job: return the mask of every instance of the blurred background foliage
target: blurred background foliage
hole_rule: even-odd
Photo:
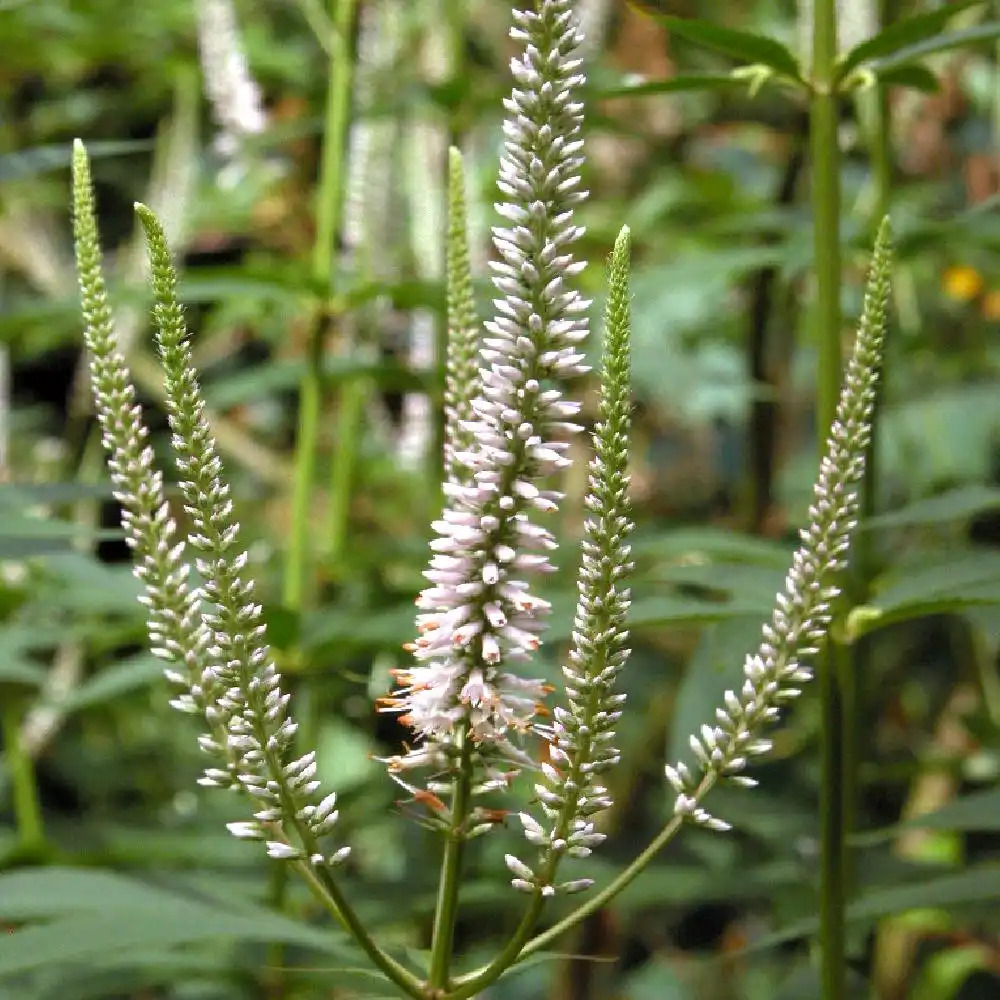
[[[197,789],[196,728],[172,712],[151,655],[87,397],[68,215],[69,142],[83,136],[92,156],[118,322],[161,453],[166,435],[131,203],[140,198],[162,212],[180,255],[196,355],[283,669],[294,686],[304,745],[319,745],[323,781],[342,794],[350,892],[382,940],[415,952],[427,946],[439,846],[374,758],[392,752],[406,734],[373,707],[410,636],[431,518],[437,510],[445,148],[457,141],[468,154],[474,265],[485,280],[502,96],[508,89],[508,4],[499,0],[363,0],[347,41],[355,55],[342,218],[329,286],[315,270],[317,180],[334,30],[321,0],[237,0],[234,10],[250,70],[263,93],[263,129],[224,144],[202,81],[196,0],[0,0],[0,690],[5,764],[0,784],[0,998],[347,998],[387,992],[296,886],[283,889],[259,851],[225,834],[240,807]],[[699,17],[799,44],[794,3],[745,0],[718,5],[590,0],[588,123],[587,288],[600,312],[604,259],[623,221],[634,241],[636,577],[629,707],[605,848],[587,869],[601,881],[635,855],[668,815],[662,769],[736,678],[781,580],[808,498],[816,457],[809,275],[812,255],[804,106],[784,88],[766,84],[756,96],[726,75],[735,63],[678,37],[652,12]],[[977,44],[932,55],[890,89],[891,208],[898,237],[895,301],[866,560],[869,607],[850,622],[865,651],[859,684],[861,784],[849,939],[858,997],[982,1000],[1000,995],[1000,552],[1000,222],[1000,76],[988,29]],[[808,941],[816,926],[818,706],[809,697],[782,723],[756,792],[717,791],[714,811],[736,826],[727,837],[689,832],[624,895],[561,948],[487,991],[491,1000],[809,998],[817,992]],[[863,93],[842,108],[846,318],[854,319],[879,195],[871,166],[870,110]],[[457,943],[468,962],[486,957],[518,913],[499,858],[514,829],[474,844]],[[308,512],[308,587],[289,602],[286,569],[299,386],[312,369],[322,385],[319,459]],[[585,455],[582,445],[560,521],[564,570],[549,584],[556,611],[539,667],[554,676],[568,636]],[[989,25],[993,4],[954,4],[957,31]],[[934,8],[922,0],[883,4],[885,23]],[[593,418],[593,384],[579,385]]]

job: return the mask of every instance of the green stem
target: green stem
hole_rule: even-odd
[[[468,724],[464,723],[456,738],[459,754],[458,770],[453,785],[450,827],[444,849],[433,929],[428,985],[432,989],[445,989],[448,984],[458,906],[458,896],[461,878],[461,863],[466,833],[465,827],[471,801],[472,768],[471,755],[471,742],[468,738]]]
[[[394,958],[382,950],[368,932],[327,867],[302,860],[293,863],[312,891],[334,917],[348,932],[387,978],[395,983],[409,995],[420,1000],[425,1000],[426,994],[419,979]],[[310,858],[320,853],[317,840],[306,823],[297,816],[296,804],[287,787],[282,786],[279,791],[281,814],[292,819],[288,822],[306,857]],[[275,753],[269,752],[266,761],[268,773],[275,774],[281,770],[281,761]],[[291,842],[282,823],[275,823],[272,828],[283,842]]]
[[[488,965],[472,973],[456,978],[455,988],[445,994],[447,1000],[468,1000],[496,981],[523,956],[532,932],[543,907],[543,898],[540,891],[535,891],[516,930],[506,945]]]
[[[371,937],[336,883],[324,868],[316,868],[304,861],[296,863],[296,867],[316,897],[329,909],[331,913],[349,932],[379,970],[409,996],[419,1000],[426,1000],[427,995],[419,978],[381,949]]]
[[[840,159],[838,135],[838,99],[832,88],[836,49],[835,0],[817,0],[815,6],[814,77],[810,113],[810,145],[812,157],[812,200],[816,278],[816,298],[815,311],[819,356],[817,419],[820,428],[829,428],[834,418],[840,388],[841,346],[840,282],[841,278],[840,233]]]
[[[309,508],[316,467],[322,397],[322,358],[329,303],[335,291],[334,266],[336,240],[341,220],[345,181],[346,140],[350,109],[352,74],[351,32],[356,0],[332,0],[332,19],[335,29],[331,39],[327,96],[324,120],[324,138],[316,205],[316,237],[313,250],[311,272],[318,293],[325,297],[313,321],[306,357],[307,367],[300,386],[299,412],[292,499],[292,524],[284,583],[284,604],[292,612],[302,611],[307,592],[309,552],[311,544]]]
[[[346,180],[346,146],[353,72],[350,43],[357,0],[338,0],[334,14],[335,35],[332,57],[331,83],[327,109],[328,135],[332,132],[337,139],[326,146],[321,181],[320,209],[324,214],[317,219],[317,254],[323,246],[329,256],[325,262],[317,257],[317,277],[324,266],[333,291],[332,256],[342,217],[344,184]],[[350,503],[364,403],[368,389],[368,380],[355,378],[345,383],[339,408],[334,456],[331,464],[330,495],[327,535],[330,564],[336,569],[346,546]]]
[[[34,766],[22,742],[21,733],[22,714],[16,697],[8,695],[4,697],[2,721],[6,769],[11,779],[13,807],[20,849],[27,854],[37,854],[43,849],[45,841],[42,813],[39,801]]]
[[[637,878],[656,856],[676,835],[685,823],[682,817],[674,816],[650,843],[615,879],[567,916],[545,931],[530,939],[531,932],[541,911],[542,898],[539,892],[534,895],[516,931],[506,947],[489,965],[455,979],[456,989],[447,994],[447,1000],[464,1000],[473,996],[498,979],[510,967],[544,949],[553,941],[605,906]],[[704,777],[692,796],[699,805],[715,784],[718,777],[713,773]]]
[[[837,647],[831,644],[820,658],[818,676],[821,706],[821,859],[820,882],[820,932],[822,1000],[843,1000],[846,981],[845,972],[846,845],[845,840],[843,745],[844,704]]]
[[[344,381],[337,421],[336,440],[331,474],[328,522],[328,560],[333,573],[338,575],[349,540],[350,509],[361,436],[365,406],[370,390],[371,380],[365,375],[351,375]]]
[[[324,298],[317,306],[306,350],[306,369],[300,385],[298,421],[291,504],[291,531],[283,579],[283,603],[288,611],[300,615],[306,603],[309,590],[310,504],[316,469],[322,399],[322,364],[324,335],[327,325],[328,304],[334,293],[334,258],[344,195],[344,169],[347,128],[350,110],[352,67],[350,44],[351,29],[356,0],[331,0],[334,31],[329,40],[329,74],[324,121],[324,134],[316,207],[316,234],[311,263],[311,276],[317,292]],[[288,880],[285,868],[279,865],[273,871],[270,886],[270,901],[276,909],[284,909]],[[282,945],[273,945],[269,957],[270,965],[282,966]],[[291,651],[290,660],[293,666],[298,653]]]
[[[836,0],[815,0],[814,9],[810,129],[816,280],[815,322],[819,349],[817,396],[817,421],[822,434],[833,424],[841,379],[840,246],[840,159],[838,137],[838,96],[833,83],[837,52]],[[843,1000],[845,984],[845,888],[846,830],[845,735],[854,722],[843,714],[849,706],[844,682],[853,665],[838,664],[838,651],[831,647],[820,659],[818,677],[822,710],[821,751],[821,850],[820,901],[821,1000]]]

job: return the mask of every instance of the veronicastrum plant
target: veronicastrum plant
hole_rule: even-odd
[[[531,664],[549,608],[532,581],[549,570],[556,539],[544,521],[559,505],[558,474],[567,467],[580,403],[564,394],[566,381],[582,374],[589,305],[574,284],[584,264],[573,257],[583,167],[581,33],[570,0],[540,0],[514,15],[514,87],[507,101],[493,270],[494,316],[484,324],[477,315],[469,270],[461,157],[451,151],[443,511],[436,521],[409,667],[396,673],[396,688],[378,703],[412,730],[411,744],[384,762],[390,777],[426,808],[426,822],[440,832],[443,856],[428,967],[417,969],[390,954],[371,937],[343,888],[338,870],[351,848],[337,839],[337,791],[319,787],[315,752],[292,752],[295,723],[272,656],[225,472],[207,421],[164,230],[149,208],[136,206],[148,244],[157,346],[163,367],[171,440],[183,502],[184,530],[166,497],[126,361],[119,349],[102,270],[88,157],[79,142],[73,153],[76,252],[93,394],[123,524],[143,590],[151,648],[167,662],[175,708],[201,719],[205,786],[235,790],[245,796],[246,818],[228,827],[237,838],[258,842],[275,863],[293,867],[388,981],[414,998],[470,998],[620,892],[687,823],[722,832],[729,825],[705,806],[709,791],[723,780],[752,787],[752,760],[771,749],[765,731],[812,676],[809,662],[827,637],[855,523],[881,356],[888,293],[889,241],[885,223],[879,232],[861,322],[823,454],[807,525],[758,649],[745,658],[743,685],[726,693],[715,720],[690,737],[697,765],[671,764],[665,774],[673,801],[672,819],[632,864],[553,927],[537,932],[548,899],[593,888],[563,863],[588,856],[605,838],[594,821],[612,803],[603,776],[619,762],[615,731],[626,705],[614,686],[628,659],[630,523],[627,462],[630,420],[629,230],[623,227],[611,252],[598,420],[594,428],[572,640],[558,693],[532,675]],[[484,967],[457,975],[452,963],[464,845],[482,834],[512,838],[506,861],[513,888],[525,895],[524,914],[506,946]],[[534,807],[519,815],[520,838],[495,821],[505,793],[515,779],[533,782]]]

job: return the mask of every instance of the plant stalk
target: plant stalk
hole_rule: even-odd
[[[327,136],[322,167],[319,209],[325,213],[318,218],[316,275],[321,281],[320,269],[325,267],[331,296],[335,285],[333,259],[336,241],[341,227],[346,179],[346,155],[353,74],[351,39],[358,0],[334,0],[334,43],[331,55],[331,76],[326,116]],[[327,525],[328,558],[332,567],[338,567],[347,543],[350,504],[364,404],[368,390],[368,381],[362,376],[352,376],[345,381],[339,407],[333,458],[331,463],[330,496]],[[327,260],[320,258],[321,253],[329,255]]]
[[[813,7],[812,90],[810,105],[810,137],[816,283],[815,326],[818,343],[817,426],[824,429],[833,425],[841,378],[841,347],[840,158],[838,136],[838,96],[834,83],[837,54],[836,0],[816,0]],[[848,748],[848,735],[856,721],[844,713],[853,708],[852,662],[844,662],[842,652],[831,645],[818,661],[818,677],[821,705],[821,782],[820,960],[822,1000],[843,1000],[845,991],[845,942],[847,798],[846,768],[854,754]]]
[[[20,849],[25,855],[35,855],[43,849],[45,841],[43,821],[33,763],[23,743],[21,733],[22,714],[16,696],[6,696],[2,712],[2,726],[6,769],[11,779],[13,808]]]
[[[471,743],[468,734],[468,724],[464,723],[455,742],[459,749],[458,771],[453,783],[451,811],[451,824],[444,848],[433,928],[428,986],[435,989],[445,989],[448,985],[458,907],[458,896],[461,880],[461,864],[466,834],[465,825],[470,806],[472,778]]]
[[[541,893],[534,894],[520,924],[506,947],[486,966],[455,979],[456,989],[447,994],[447,1000],[467,1000],[501,977],[507,969],[547,947],[550,943],[605,906],[637,878],[656,856],[677,834],[684,824],[684,818],[675,815],[640,854],[611,882],[571,913],[547,930],[531,938],[531,933],[543,906]],[[699,804],[715,784],[717,777],[713,772],[704,776],[692,798]]]
[[[306,351],[306,371],[300,385],[299,416],[293,480],[291,535],[285,571],[283,595],[286,608],[293,612],[301,612],[309,591],[310,502],[316,469],[323,385],[322,366],[323,348],[329,317],[329,307],[335,291],[334,267],[337,235],[340,229],[346,172],[346,139],[349,120],[353,69],[351,47],[352,24],[357,0],[332,0],[331,16],[334,26],[330,47],[329,78],[324,119],[324,137],[316,202],[316,234],[311,263],[311,276],[317,292],[322,298],[314,318]]]
[[[311,276],[317,295],[322,296],[316,307],[306,348],[306,369],[300,384],[298,422],[293,472],[290,540],[284,569],[283,604],[290,613],[300,615],[310,597],[310,504],[316,471],[323,386],[322,360],[325,335],[328,323],[329,303],[335,292],[334,261],[344,196],[346,135],[350,110],[352,71],[350,35],[356,0],[331,0],[331,19],[334,26],[328,50],[329,70],[320,171],[316,202],[316,234],[311,263]],[[269,892],[271,904],[280,911],[285,906],[288,880],[286,866],[278,865],[273,870]],[[274,945],[270,955],[270,964],[280,968],[282,962],[282,946]],[[298,657],[298,650],[291,650],[290,657],[293,666]]]
[[[314,894],[330,911],[335,918],[347,929],[358,944],[384,975],[408,995],[416,1000],[425,1000],[427,994],[418,978],[378,946],[370,936],[335,882],[324,868],[315,868],[307,862],[299,862],[295,865]]]

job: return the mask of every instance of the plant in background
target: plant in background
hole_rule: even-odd
[[[429,964],[417,970],[372,940],[336,872],[350,849],[329,840],[337,822],[336,793],[319,789],[315,752],[292,753],[294,723],[271,655],[225,474],[207,421],[163,230],[148,208],[136,206],[149,248],[157,342],[164,375],[172,442],[188,529],[182,538],[157,472],[126,362],[118,349],[104,283],[87,155],[79,142],[73,154],[77,260],[94,396],[114,485],[148,610],[150,643],[179,691],[174,706],[205,721],[199,744],[210,760],[201,784],[239,790],[248,804],[246,819],[229,825],[235,837],[264,843],[268,856],[294,867],[387,979],[412,998],[471,997],[622,890],[686,823],[727,830],[702,804],[709,790],[722,779],[751,786],[748,763],[771,747],[763,732],[811,675],[807,662],[826,638],[855,519],[881,354],[888,290],[889,244],[887,225],[879,233],[861,324],[823,457],[806,528],[758,651],[746,658],[743,687],[727,693],[715,724],[691,736],[700,772],[676,764],[666,770],[677,799],[669,823],[625,871],[557,924],[533,937],[547,899],[591,888],[588,878],[559,879],[563,858],[585,858],[603,839],[594,818],[611,804],[603,776],[619,759],[614,733],[625,704],[614,683],[626,663],[630,519],[627,464],[630,411],[629,230],[622,228],[611,254],[598,421],[594,428],[576,612],[558,705],[543,707],[552,690],[530,670],[550,604],[533,592],[530,577],[548,571],[556,539],[542,521],[560,502],[557,475],[564,470],[580,404],[564,395],[564,382],[582,373],[588,304],[573,285],[583,266],[571,249],[582,233],[573,212],[584,199],[580,47],[583,40],[569,0],[541,0],[516,13],[512,35],[523,51],[514,62],[499,175],[501,227],[494,230],[494,318],[481,327],[471,294],[460,157],[451,155],[444,509],[437,522],[412,645],[413,665],[397,674],[398,688],[380,703],[413,730],[413,745],[386,761],[390,775],[428,808],[426,821],[443,835],[444,847]],[[519,817],[533,856],[506,855],[514,888],[527,895],[522,920],[494,960],[477,970],[454,975],[452,957],[464,844],[495,829],[493,804],[524,771],[532,772],[537,811]]]

